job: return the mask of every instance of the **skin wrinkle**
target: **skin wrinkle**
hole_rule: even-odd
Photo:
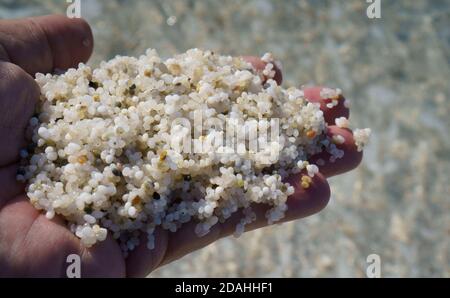
[[[26,247],[27,241],[28,243],[28,238],[30,234],[31,230],[32,232],[33,227],[35,224],[40,215],[41,214],[37,213],[28,229],[27,230],[25,234],[25,238],[24,236],[22,240],[20,246]]]
[[[20,259],[20,253],[19,255],[20,250],[20,246],[21,248],[25,244],[33,226],[35,224],[36,220],[39,216],[39,213],[35,213],[37,214],[33,220],[33,221],[29,227],[26,231],[25,238],[24,236],[18,244],[14,241],[11,242],[11,247],[8,247],[7,251],[13,254],[7,259],[11,260],[15,260]],[[29,270],[25,269],[24,272],[30,271],[28,266],[29,264],[25,262],[25,264],[21,263],[20,263],[22,266],[26,266]],[[21,202],[20,196],[14,198],[14,200],[18,200],[14,203],[20,203],[20,200]],[[0,213],[2,209],[3,208],[0,208]],[[24,275],[28,276],[28,273]]]
[[[59,259],[61,263],[60,270],[60,275],[58,276],[62,276],[66,277],[66,271],[68,264],[66,263],[66,259],[69,254],[73,253],[72,251],[71,253],[71,248],[72,244],[75,239],[73,239],[74,236],[69,233],[64,233],[64,237],[68,240],[66,241],[62,241],[64,248],[65,253],[61,254],[61,250],[57,252],[62,255]],[[58,222],[60,218],[54,218],[52,221],[61,227],[66,228],[59,223],[56,223],[57,220]],[[44,220],[48,220],[43,216],[42,216]],[[78,251],[74,251],[75,253],[79,253],[79,249]],[[80,253],[80,258],[82,261],[81,255]]]
[[[2,81],[6,83],[6,84],[1,84],[2,89],[8,90],[1,96],[8,98],[4,101],[6,105],[1,107],[7,109],[9,117],[1,118],[0,128],[24,130],[26,129],[28,121],[28,114],[30,117],[37,99],[40,93],[39,88],[32,77],[16,65],[9,62],[2,62],[0,65],[4,66],[3,71],[0,73],[5,76]],[[21,80],[23,84],[18,84]],[[12,81],[14,83],[7,83]],[[14,119],[8,119],[12,117]],[[13,125],[15,124],[21,124],[19,125]]]
[[[164,264],[164,261],[167,256],[168,252],[169,242],[170,238],[167,231],[160,228],[158,230],[159,235],[155,237],[155,244],[157,241],[157,237],[160,239],[166,239],[163,243],[163,250],[162,248],[163,253],[161,253],[159,258],[160,259],[155,262],[155,258],[152,258],[152,263],[150,267],[149,265],[150,271],[150,272],[158,268]],[[162,242],[158,242],[159,244]]]
[[[10,61],[9,55],[5,48],[2,44],[1,42],[0,45],[0,60],[2,60],[8,62]],[[1,41],[1,36],[0,39]]]
[[[0,95],[2,99],[0,102],[0,109],[8,111],[0,120],[0,134],[8,145],[4,147],[0,160],[0,166],[8,166],[19,161],[19,150],[25,146],[26,142],[24,137],[28,122],[29,117],[32,115],[36,101],[40,93],[39,88],[31,76],[18,66],[10,62],[0,61],[0,76],[2,79],[0,82]]]
[[[218,225],[213,226],[209,232],[209,233],[201,237],[209,237],[209,238],[206,244],[202,243],[201,243],[200,247],[195,247],[193,251],[192,249],[189,253],[190,253],[199,249],[205,247],[218,240],[222,238],[222,232],[223,228],[221,224],[216,224]],[[183,249],[179,252],[175,251],[175,254],[172,255],[168,254],[165,259],[161,262],[161,265],[165,265],[172,262],[177,260],[185,256],[187,254],[183,254]],[[166,248],[172,248],[174,241],[169,239],[168,247]],[[166,249],[170,252],[172,250]],[[195,228],[195,226],[192,227]],[[177,240],[176,237],[175,240]]]
[[[10,56],[6,48],[3,44],[4,43],[0,42],[0,48],[1,52],[0,53],[4,55],[5,57],[0,56],[0,60],[8,62],[11,62]],[[2,24],[0,21],[0,41],[9,39],[10,41],[14,40],[14,37],[6,31],[6,32],[2,30],[1,25]]]
[[[14,176],[10,178],[5,178],[9,185],[3,185],[3,183],[0,184],[1,189],[0,192],[0,209],[12,198],[16,197],[22,193],[24,193],[25,186],[24,184],[20,184],[16,181],[12,181],[9,184],[8,180],[15,180],[15,176],[14,173],[16,173],[19,166],[17,163],[13,163],[13,164],[6,166],[0,168],[0,177],[7,176]],[[12,188],[12,191],[9,189]]]
[[[79,254],[80,260],[87,259],[87,258],[86,254],[87,255],[91,256],[90,255],[87,248],[85,246],[84,247],[80,241],[79,243],[78,248],[80,252]],[[81,269],[81,276],[83,276],[83,272]]]
[[[41,33],[45,40],[44,44],[45,44],[47,49],[46,53],[48,53],[49,54],[51,58],[50,70],[53,71],[55,63],[55,57],[53,54],[53,50],[50,43],[48,35],[46,31],[42,25],[37,22],[32,18],[29,19],[29,20],[31,24],[41,31]],[[34,32],[31,30],[30,30],[30,31]]]
[[[159,244],[152,251],[148,251],[150,254],[150,263],[146,263],[144,268],[142,268],[142,262],[139,261],[138,268],[132,264],[135,258],[133,252],[129,259],[125,260],[126,264],[126,277],[139,277],[147,275],[154,270],[162,266],[164,266],[164,262],[167,256],[168,250],[169,235],[167,230],[164,230],[159,227],[155,231],[155,243]],[[142,235],[140,238],[141,244],[146,244],[147,240],[147,235]],[[147,249],[146,247],[143,249]]]
[[[168,252],[169,242],[170,237],[169,236],[168,231],[160,229],[159,227],[159,239],[164,239],[163,246],[164,247],[163,251],[164,251],[156,264],[152,264],[151,271],[155,270],[155,269],[160,267],[163,263],[165,258],[166,258]],[[156,236],[155,238],[155,243],[156,241]]]
[[[27,125],[21,126],[23,127],[18,126],[14,126],[2,125],[0,123],[0,129],[15,130],[23,130],[27,128]]]
[[[14,49],[17,45],[15,44],[25,45],[30,44],[33,46],[40,46],[46,48],[40,50],[39,47],[32,49],[34,50],[38,49],[38,52],[47,53],[43,59],[45,64],[51,61],[51,65],[50,69],[53,69],[53,63],[54,59],[48,59],[49,56],[48,53],[53,56],[47,35],[40,24],[36,22],[33,18],[23,20],[23,24],[17,25],[20,26],[28,33],[27,38],[32,37],[32,40],[21,40],[20,37],[14,36],[10,34],[3,32],[8,38],[9,36],[9,41],[11,48],[4,46],[5,51],[9,58],[9,62],[16,62],[10,57],[14,57],[13,53],[10,53],[11,49]],[[40,30],[40,35],[36,33],[34,29]],[[0,37],[0,41],[2,40]],[[45,40],[45,42],[41,41]],[[8,44],[8,42],[5,43]]]
[[[10,166],[16,165],[18,164],[20,160],[20,156],[17,157],[17,158],[10,162],[0,166],[0,170],[3,170],[1,169],[6,168]],[[1,205],[0,203],[0,207],[1,209]]]
[[[20,65],[29,73],[33,76],[36,72],[47,73],[52,72],[55,68],[64,69],[76,66],[78,63],[87,61],[93,49],[93,39],[92,32],[88,24],[82,19],[69,19],[62,15],[48,15],[46,16],[34,17],[21,20],[6,20],[0,21],[0,60],[6,60]],[[17,36],[23,37],[20,40]],[[4,53],[2,56],[1,47]]]
[[[32,231],[35,224],[40,216],[40,215],[38,212],[36,216],[33,220],[30,226],[26,232],[25,236],[22,240],[21,245],[22,247],[26,247],[27,243],[28,243],[28,239],[30,236],[31,231]],[[26,274],[26,276],[30,276],[32,274],[28,273],[30,274]],[[29,265],[28,262],[24,262],[28,265]],[[31,271],[29,268],[28,271]]]
[[[39,228],[39,224],[40,220],[46,220],[45,216],[39,213],[38,214],[31,225],[26,235],[26,239],[24,239],[24,245],[27,245],[28,239],[31,236],[29,236],[33,230],[34,229],[36,229],[36,225],[38,225]],[[60,276],[64,276],[65,270],[63,269],[65,265],[65,261],[64,258],[54,258],[54,256],[49,256],[52,257],[52,260],[59,259],[61,263],[61,265],[60,267],[62,271],[60,271]],[[31,272],[28,276],[32,277],[33,275]],[[59,253],[63,250],[60,250]],[[66,242],[69,243],[71,242]]]

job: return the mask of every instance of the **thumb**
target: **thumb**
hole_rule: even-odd
[[[56,68],[65,69],[76,65],[80,62],[85,62],[91,54],[93,46],[93,36],[88,24],[83,19],[70,19],[63,16],[54,15],[18,20],[0,20],[0,138],[2,142],[0,149],[0,167],[17,161],[19,150],[25,146],[25,128],[34,111],[36,101],[39,99],[39,89],[32,77],[36,72],[50,73]]]
[[[25,146],[25,130],[29,120],[34,112],[35,104],[39,98],[39,88],[33,78],[17,65],[7,62],[0,61],[0,137],[1,141],[0,152],[0,167],[4,166],[16,161],[19,156],[19,150]]]

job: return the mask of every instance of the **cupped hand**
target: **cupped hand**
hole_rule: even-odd
[[[236,225],[242,215],[236,214],[224,223],[215,225],[207,235],[199,237],[194,233],[195,223],[188,223],[174,233],[158,228],[155,233],[155,249],[147,250],[144,240],[125,260],[116,241],[109,235],[106,240],[90,248],[84,247],[76,236],[68,230],[63,220],[57,217],[53,220],[49,220],[31,205],[25,193],[25,185],[16,181],[16,175],[20,165],[19,150],[27,146],[26,129],[40,95],[39,89],[33,78],[35,72],[50,73],[57,69],[66,69],[88,60],[93,50],[93,37],[88,24],[81,19],[69,19],[63,16],[46,16],[19,20],[0,20],[0,229],[0,277],[66,277],[67,255],[76,254],[81,257],[81,277],[142,277],[159,267],[175,260],[233,233]],[[343,173],[356,167],[362,159],[362,153],[357,151],[351,131],[334,126],[334,119],[343,116],[348,117],[349,111],[343,104],[343,99],[334,109],[327,109],[326,104],[329,100],[320,97],[321,87],[304,88],[305,95],[309,101],[320,103],[326,120],[329,125],[328,133],[342,135],[346,142],[337,146],[345,152],[344,157],[332,163],[326,162],[320,167],[320,173],[315,176],[310,187],[306,190],[299,186],[299,175],[294,175],[286,179],[295,187],[295,193],[288,198],[289,208],[283,221],[289,221],[305,217],[318,212],[327,205],[330,195],[330,190],[326,179],[331,176]],[[253,209],[257,215],[257,220],[245,227],[247,231],[267,226],[265,215],[268,207],[254,204]],[[264,63],[258,57],[243,57],[257,69],[264,68]],[[277,69],[275,79],[281,84],[282,73]],[[312,159],[330,160],[325,153]]]

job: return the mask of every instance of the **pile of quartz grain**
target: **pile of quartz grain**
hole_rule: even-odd
[[[139,58],[118,57],[103,63],[95,71],[83,64],[60,75],[38,74],[36,80],[41,89],[41,99],[36,116],[30,120],[35,148],[33,152],[21,151],[22,156],[29,161],[17,179],[28,181],[27,194],[35,207],[46,212],[48,218],[60,215],[66,219],[71,229],[87,247],[105,239],[108,232],[119,241],[124,254],[136,247],[141,232],[148,235],[148,248],[154,248],[154,229],[159,226],[173,232],[191,220],[197,221],[196,231],[199,236],[206,234],[212,226],[227,219],[235,212],[242,212],[242,219],[236,227],[236,234],[242,233],[245,225],[256,219],[249,204],[262,203],[272,206],[265,216],[270,223],[282,218],[287,207],[286,202],[288,196],[294,192],[293,187],[282,180],[287,176],[304,170],[312,177],[317,171],[317,167],[307,163],[309,156],[323,150],[330,152],[335,159],[344,154],[325,135],[326,125],[318,105],[306,102],[302,91],[294,88],[282,89],[273,79],[274,73],[271,55],[267,54],[262,58],[268,63],[264,71],[256,72],[250,64],[239,58],[218,55],[208,51],[194,49],[164,61],[151,49]],[[175,119],[186,119],[193,129],[201,129],[200,142],[223,138],[224,132],[216,126],[194,127],[199,113],[204,120],[213,118],[224,126],[227,118],[243,121],[255,120],[264,127],[272,119],[279,119],[279,139],[270,140],[264,150],[239,152],[226,142],[212,143],[209,150],[199,152],[175,150],[170,141],[192,135],[186,127],[174,125]],[[304,176],[301,185],[307,188],[311,180]],[[362,131],[359,146],[364,146],[366,133]]]

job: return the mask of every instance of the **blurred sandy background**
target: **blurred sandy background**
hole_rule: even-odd
[[[262,0],[245,1],[193,0],[153,1],[81,0],[82,14],[92,25],[96,41],[92,65],[118,54],[139,55],[148,47],[156,48],[160,54],[166,57],[193,47],[200,47],[231,55],[274,53],[284,64],[285,85],[318,84],[341,88],[352,103],[352,122],[355,127],[372,127],[373,136],[362,164],[356,171],[329,180],[333,191],[331,203],[322,213],[303,220],[249,233],[238,239],[225,239],[154,272],[152,277],[365,277],[366,257],[373,252],[381,256],[383,277],[450,277],[450,139],[448,130],[450,126],[450,2],[445,0],[382,1],[382,18],[374,21],[366,17],[366,0],[313,1],[289,0],[278,1]],[[66,0],[0,0],[0,18],[10,18],[54,12],[65,13],[67,5]]]

